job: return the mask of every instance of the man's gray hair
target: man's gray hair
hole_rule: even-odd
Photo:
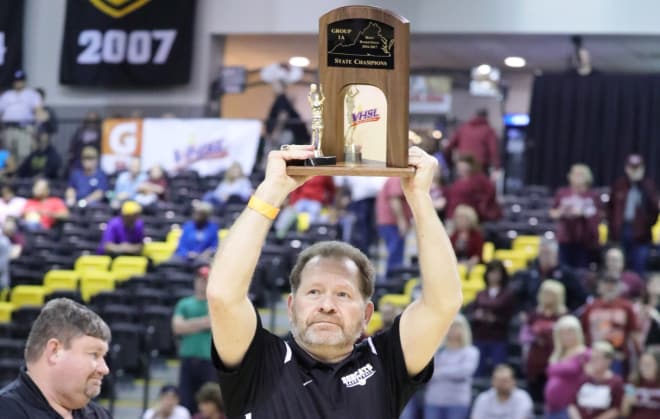
[[[73,339],[83,336],[89,336],[103,340],[109,343],[111,339],[111,333],[109,327],[101,317],[88,308],[67,298],[58,298],[50,301],[43,307],[39,315],[33,324],[26,342],[25,357],[25,362],[34,362],[41,356],[49,340],[54,338],[61,342],[65,348],[69,347]]]

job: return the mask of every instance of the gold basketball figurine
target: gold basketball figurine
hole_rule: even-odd
[[[323,155],[322,149],[323,127],[323,120],[322,116],[323,110],[323,104],[325,99],[321,85],[317,86],[314,82],[310,86],[310,90],[308,94],[308,100],[310,104],[312,116],[311,125],[311,141],[314,148],[314,153],[315,157],[322,157]]]

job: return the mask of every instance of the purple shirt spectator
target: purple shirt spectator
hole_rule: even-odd
[[[139,219],[135,221],[135,225],[131,228],[129,228],[125,225],[122,216],[116,216],[108,222],[98,249],[97,250],[97,254],[105,254],[105,245],[108,243],[113,243],[117,244],[124,243],[139,244],[143,242],[144,238],[144,224],[143,220]]]

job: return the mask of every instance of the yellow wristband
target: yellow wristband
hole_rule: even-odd
[[[268,203],[253,195],[248,202],[247,206],[269,219],[274,220],[277,216],[280,210],[280,209]]]

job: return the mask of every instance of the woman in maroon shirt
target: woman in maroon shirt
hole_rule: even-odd
[[[543,392],[547,380],[546,371],[549,359],[553,351],[553,329],[555,324],[560,317],[567,313],[567,309],[565,305],[565,289],[562,283],[555,280],[545,280],[540,287],[537,298],[538,302],[537,308],[529,314],[521,332],[521,340],[524,345],[524,352],[526,356],[526,375],[529,393],[535,402],[543,402]]]
[[[574,164],[568,174],[569,186],[560,189],[556,192],[552,207],[549,212],[550,217],[558,221],[556,234],[560,245],[560,259],[563,264],[577,268],[587,268],[591,252],[598,249],[599,243],[598,227],[601,217],[601,213],[598,194],[590,188],[593,179],[590,168],[583,164]]]
[[[478,293],[468,312],[473,331],[474,343],[480,351],[480,360],[476,376],[488,376],[496,365],[507,362],[508,331],[515,304],[514,297],[511,291],[507,289],[509,278],[508,274],[502,262],[497,259],[488,264],[484,275],[486,284],[486,289]]]
[[[470,269],[480,262],[481,258],[484,241],[483,235],[478,227],[478,218],[474,209],[467,205],[459,205],[455,210],[453,220],[455,230],[450,237],[452,245],[459,263],[466,263]]]
[[[632,374],[628,384],[625,387],[625,394],[622,409],[622,415],[627,418],[632,419],[657,419],[660,415],[660,352],[646,351],[640,358],[637,370]]]

